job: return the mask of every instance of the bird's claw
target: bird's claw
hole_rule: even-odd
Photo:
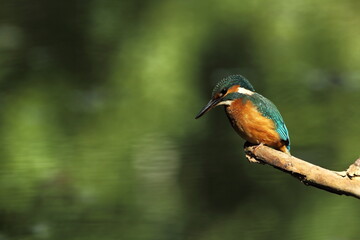
[[[251,147],[249,146],[254,146],[253,154],[249,154],[247,153],[245,154],[248,161],[252,163],[259,163],[261,164],[262,162],[256,159],[254,155],[258,147],[265,145],[262,143],[258,144],[260,145],[255,145],[246,141],[244,144],[244,148]]]

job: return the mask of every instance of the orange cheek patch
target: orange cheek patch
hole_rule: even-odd
[[[232,86],[232,87],[228,89],[227,94],[235,92],[237,92],[239,87],[241,86],[239,85],[236,85]]]

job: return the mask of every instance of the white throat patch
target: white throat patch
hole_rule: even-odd
[[[240,86],[237,90],[238,93],[242,94],[249,95],[249,96],[254,94],[255,93],[247,89],[241,87]]]
[[[217,104],[216,106],[222,105],[226,105],[230,106],[234,100],[226,100],[228,101],[223,101]]]

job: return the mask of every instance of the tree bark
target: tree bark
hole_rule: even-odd
[[[311,186],[341,195],[342,194],[355,197],[360,199],[360,158],[345,171],[338,172],[326,169],[295,157],[273,149],[263,145],[258,145],[256,146],[245,146],[244,149],[247,157],[250,162],[252,162],[270,165],[285,172],[290,174],[298,179],[305,184]]]

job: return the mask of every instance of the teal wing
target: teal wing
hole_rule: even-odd
[[[281,139],[285,142],[288,149],[289,151],[290,149],[290,139],[287,127],[286,126],[280,113],[277,108],[271,101],[259,94],[254,94],[255,96],[251,99],[256,105],[261,113],[266,117],[274,121],[276,126],[276,130],[279,134]]]

